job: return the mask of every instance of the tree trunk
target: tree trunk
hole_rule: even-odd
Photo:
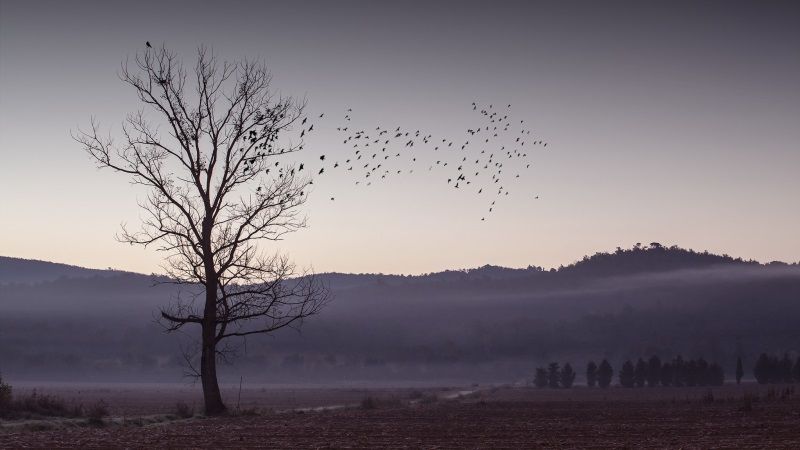
[[[226,408],[222,400],[217,378],[216,363],[216,347],[217,279],[212,264],[206,263],[206,295],[202,331],[201,369],[200,373],[203,390],[206,415],[218,415],[224,413]]]
[[[204,323],[202,333],[201,374],[205,408],[205,414],[210,416],[224,413],[226,409],[222,399],[217,379],[216,366],[216,355],[215,326],[208,327]]]

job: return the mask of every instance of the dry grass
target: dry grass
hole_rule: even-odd
[[[461,399],[428,403],[397,400],[420,395],[409,391],[394,397],[383,392],[368,392],[361,400],[370,399],[372,406],[293,414],[278,414],[181,420],[156,426],[107,426],[101,429],[89,427],[39,431],[0,429],[0,447],[61,447],[66,445],[97,447],[188,447],[207,448],[234,447],[309,448],[313,447],[498,448],[564,447],[575,448],[637,447],[678,448],[800,448],[800,397],[786,387],[775,387],[772,391],[756,386],[727,386],[720,388],[691,390],[675,388],[589,390],[585,389],[559,390],[557,394],[523,388],[504,388],[481,391],[480,397],[465,394]]]

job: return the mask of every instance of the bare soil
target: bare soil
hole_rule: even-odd
[[[800,395],[790,388],[749,385],[717,388],[672,388],[539,390],[525,387],[465,388],[461,391],[433,389],[417,392],[410,390],[327,390],[323,389],[295,390],[293,403],[310,406],[337,405],[353,400],[359,402],[368,395],[378,399],[367,408],[359,406],[323,411],[282,411],[274,405],[291,403],[266,389],[257,414],[180,420],[167,418],[159,422],[114,420],[104,427],[92,427],[75,424],[57,425],[36,432],[35,427],[4,424],[0,429],[0,447],[27,448],[52,448],[67,447],[100,448],[120,447],[135,448],[374,448],[626,448],[630,447],[667,448],[800,448]],[[130,400],[131,411],[138,407]]]

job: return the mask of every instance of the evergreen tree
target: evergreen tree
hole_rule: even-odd
[[[569,363],[566,363],[561,371],[560,378],[560,383],[563,388],[571,388],[574,382],[576,376],[575,372]]]
[[[606,388],[610,386],[613,376],[613,368],[606,359],[603,359],[598,369],[598,378],[597,376],[598,385],[602,388]]]
[[[696,378],[696,384],[700,386],[707,386],[711,384],[711,378],[709,369],[709,365],[704,358],[700,358],[695,362]]]
[[[548,373],[548,386],[551,388],[558,388],[560,385],[560,367],[557,362],[553,362],[549,364]]]
[[[686,385],[686,370],[685,363],[682,356],[678,355],[675,359],[673,363],[673,382],[674,386],[680,387]]]
[[[648,387],[657,387],[661,379],[662,364],[659,357],[654,355],[650,358],[648,362],[647,373],[647,383]]]
[[[535,374],[534,383],[537,388],[545,388],[548,384],[548,374],[546,368],[537,368]]]
[[[741,357],[737,357],[736,374],[736,381],[737,385],[741,383],[741,380],[744,374],[743,366]]]
[[[762,353],[757,360],[753,370],[754,376],[759,384],[766,384],[771,382],[771,369],[770,367],[771,363],[769,358],[766,353]]]
[[[708,373],[707,377],[708,384],[715,386],[723,386],[725,377],[724,372],[721,366],[717,363],[713,363],[708,366]]]
[[[685,381],[686,386],[692,387],[697,385],[698,377],[697,369],[697,365],[696,361],[692,359],[685,363],[684,367]]]
[[[769,368],[769,377],[770,383],[779,383],[782,381],[781,368],[781,364],[780,359],[776,356],[770,356],[768,368]]]
[[[4,382],[2,378],[2,373],[0,373],[0,417],[2,417],[4,410],[10,406],[12,399],[12,388],[9,384]]]
[[[783,359],[779,362],[778,377],[778,382],[791,383],[793,378],[792,375],[792,362],[788,354],[789,353],[785,353]]]
[[[660,383],[664,386],[672,386],[674,381],[674,374],[673,365],[668,362],[663,364],[660,373]]]
[[[623,365],[621,370],[619,374],[619,378],[620,384],[624,387],[634,387],[635,383],[635,369],[633,363],[628,359]]]
[[[793,372],[793,377],[794,381],[800,383],[800,357],[799,355],[793,367],[792,374]]]
[[[597,374],[598,369],[597,365],[593,361],[589,361],[586,368],[587,386],[590,387],[596,387],[598,372]]]
[[[642,387],[644,386],[648,376],[647,371],[647,363],[641,358],[639,358],[635,366],[634,373],[634,382],[636,387]]]

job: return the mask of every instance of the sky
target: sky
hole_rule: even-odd
[[[474,118],[470,103],[513,105],[514,118],[524,119],[550,146],[530,153],[534,166],[512,185],[487,218],[486,202],[472,193],[450,188],[442,177],[422,170],[366,188],[335,172],[315,183],[315,192],[304,208],[309,227],[264,250],[288,253],[298,265],[318,271],[402,273],[412,274],[493,264],[513,267],[566,265],[588,254],[652,241],[760,260],[800,261],[800,49],[800,3],[757,1],[651,2],[577,1],[519,2],[120,2],[0,1],[0,255],[48,260],[91,267],[158,272],[163,255],[153,250],[128,246],[113,239],[123,222],[135,226],[141,216],[135,201],[145,195],[119,174],[98,170],[69,134],[96,118],[107,132],[118,133],[126,113],[140,109],[135,94],[116,77],[122,61],[143,50],[144,42],[164,43],[190,63],[199,44],[210,46],[222,59],[262,58],[271,69],[274,87],[282,93],[307,98],[309,110],[328,116],[307,146],[309,152],[337,158],[348,151],[335,130],[346,108],[353,108],[352,125],[360,127],[401,126],[459,139]]]

